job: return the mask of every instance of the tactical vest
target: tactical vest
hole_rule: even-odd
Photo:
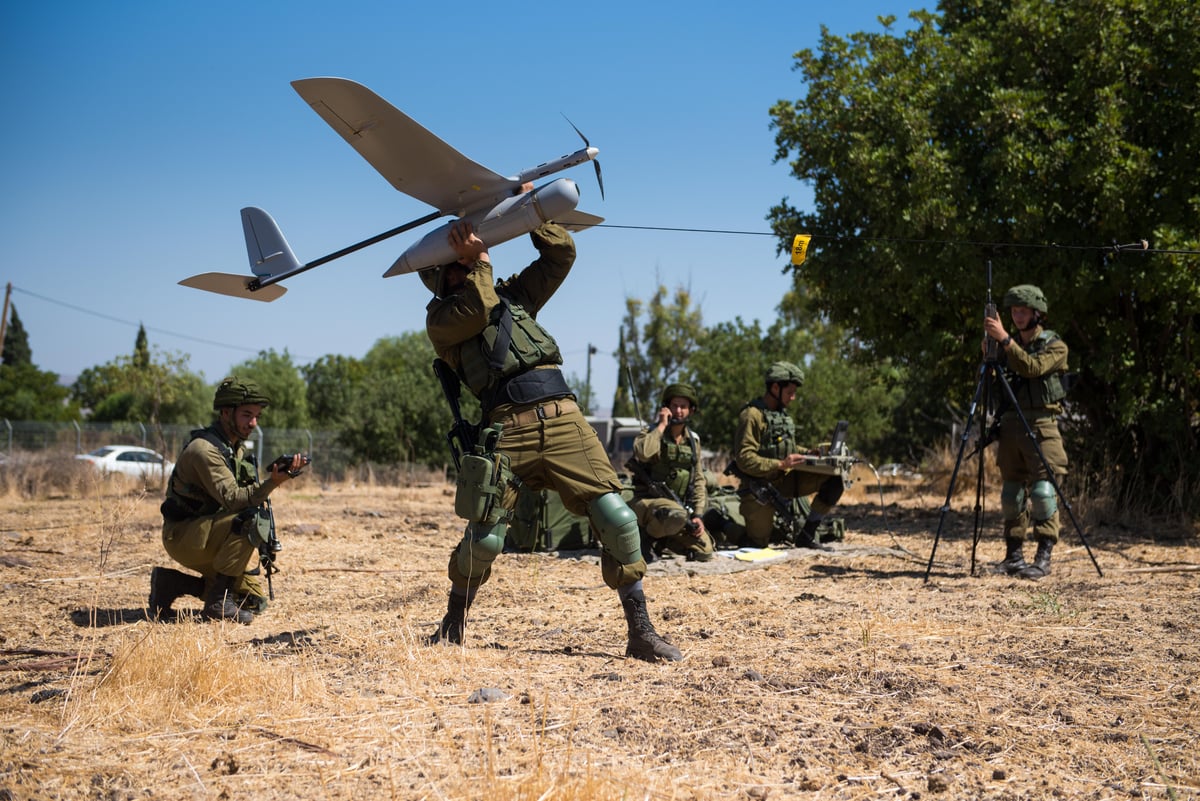
[[[766,429],[760,441],[758,454],[764,458],[781,459],[792,453],[796,452],[794,422],[786,410],[770,410],[760,398],[756,398],[745,405],[743,409],[751,407],[759,409],[764,415],[766,422]]]
[[[173,521],[209,516],[220,511],[222,507],[218,501],[209,497],[202,487],[185,483],[178,479],[178,465],[174,468],[168,484],[166,494],[161,510],[166,519]],[[224,458],[239,487],[253,485],[258,479],[257,466],[253,456],[237,453],[224,439],[214,425],[207,428],[192,430],[187,444],[198,438],[202,438],[214,445]]]
[[[699,456],[696,439],[690,430],[685,429],[684,443],[674,443],[664,431],[659,459],[649,466],[649,474],[652,480],[663,483],[680,497],[686,499],[691,485],[693,470],[697,468]]]
[[[1006,369],[1006,375],[1021,410],[1040,411],[1057,404],[1066,396],[1066,389],[1062,379],[1065,369],[1042,376],[1034,377],[1024,377],[1016,375],[1013,371]],[[1054,331],[1044,330],[1023,349],[1031,355],[1036,355],[1043,351],[1048,345],[1060,338]],[[1001,407],[1006,404],[1007,397],[1001,396]]]
[[[503,385],[521,374],[541,365],[562,365],[562,360],[556,340],[521,305],[500,294],[500,302],[490,313],[488,324],[480,334],[463,344],[460,353],[459,376],[471,391],[489,408],[508,400],[515,402],[529,402],[562,395],[570,391],[561,380],[552,389],[543,389],[544,397],[532,397],[540,394],[536,390],[526,396],[507,398],[498,396]]]

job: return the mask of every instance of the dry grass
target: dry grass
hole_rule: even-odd
[[[928,582],[924,574],[946,490],[885,486],[886,518],[879,509],[879,489],[867,472],[843,507],[850,534],[835,554],[794,551],[786,560],[751,567],[722,558],[709,566],[664,559],[645,581],[653,619],[686,653],[684,663],[651,665],[624,658],[624,622],[614,594],[602,586],[597,556],[503,555],[473,611],[467,647],[428,646],[423,639],[444,611],[446,555],[461,531],[448,485],[385,487],[371,482],[322,487],[307,478],[285,488],[276,503],[284,548],[273,607],[248,627],[201,623],[188,613],[176,624],[149,624],[143,610],[151,565],[168,563],[158,539],[157,495],[128,484],[0,496],[0,798],[435,799],[553,799],[1200,798],[1200,651],[1193,632],[1200,608],[1195,531],[1155,542],[1145,532],[1089,527],[1086,536],[1105,573],[1100,578],[1074,533],[1065,531],[1050,577],[1038,583],[970,572],[973,494],[955,495]],[[999,526],[990,509],[978,560],[1000,557]],[[187,598],[176,605],[194,613],[200,602]]]

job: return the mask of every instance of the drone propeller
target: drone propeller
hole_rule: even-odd
[[[602,200],[604,199],[604,188],[601,170],[598,160],[593,159],[593,162]],[[587,138],[573,122],[563,114],[564,118],[571,126],[580,137],[584,143],[586,147],[590,147],[590,143]]]

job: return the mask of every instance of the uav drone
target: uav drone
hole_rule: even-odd
[[[241,215],[252,275],[208,272],[180,280],[181,285],[227,295],[263,301],[275,300],[287,291],[279,282],[315,267],[448,215],[471,224],[479,236],[490,245],[500,244],[531,231],[550,219],[576,232],[603,222],[601,217],[578,211],[579,188],[573,180],[563,177],[534,188],[533,181],[592,160],[603,197],[603,184],[595,147],[571,124],[584,143],[584,148],[511,176],[503,176],[469,159],[363,85],[343,78],[321,77],[291,82],[298,94],[394,188],[436,208],[434,212],[305,264],[297,259],[272,216],[258,207],[242,208]],[[423,236],[399,256],[383,277],[415,272],[457,260],[447,240],[449,222]]]

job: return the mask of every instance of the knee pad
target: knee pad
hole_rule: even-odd
[[[1030,494],[1032,516],[1035,521],[1047,521],[1057,512],[1056,491],[1050,481],[1040,480],[1033,483]]]
[[[1020,517],[1024,510],[1026,498],[1024,486],[1021,482],[1005,480],[1002,485],[1001,498],[1001,510],[1005,519],[1014,520]]]
[[[642,560],[640,545],[640,535],[636,515],[617,492],[610,492],[591,501],[587,507],[588,517],[598,533],[601,545],[616,561],[623,565],[629,565]]]
[[[501,522],[496,524],[472,523],[468,524],[464,536],[457,549],[455,563],[460,575],[469,581],[479,579],[486,575],[496,557],[502,552],[505,539],[507,523]]]

